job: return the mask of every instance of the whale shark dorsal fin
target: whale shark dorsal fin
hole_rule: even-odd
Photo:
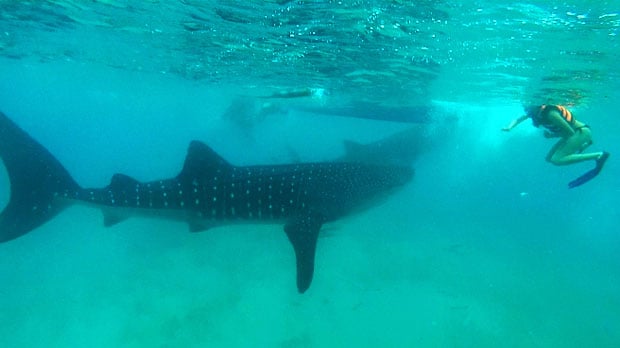
[[[107,189],[113,192],[133,191],[140,183],[135,179],[129,176],[124,174],[117,173],[113,175],[110,183],[107,187]],[[104,226],[109,227],[113,226],[127,219],[128,215],[123,214],[119,214],[113,211],[109,211],[105,209],[102,209],[103,214],[104,218]]]
[[[199,141],[192,141],[189,146],[182,171],[178,176],[182,176],[194,178],[199,177],[218,171],[227,171],[232,169],[232,165],[207,145]]]
[[[118,173],[117,173],[113,175],[113,176],[110,183],[109,188],[115,190],[122,190],[131,188],[135,188],[136,185],[139,185],[139,183],[136,179],[132,178],[127,175]]]
[[[361,149],[365,146],[357,142],[349,140],[345,140],[344,139],[343,144],[345,148],[345,157],[361,152]]]

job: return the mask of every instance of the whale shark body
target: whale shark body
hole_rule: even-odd
[[[0,156],[4,162],[10,183],[10,200],[0,215],[0,243],[20,237],[43,224],[72,204],[85,204],[98,207],[103,211],[105,226],[111,226],[131,216],[147,216],[187,221],[190,231],[199,232],[214,226],[236,223],[282,223],[295,252],[297,271],[297,287],[300,294],[308,289],[313,278],[315,252],[319,231],[324,223],[338,219],[367,204],[371,200],[407,183],[414,173],[410,166],[386,166],[349,162],[327,162],[273,165],[237,166],[231,164],[206,145],[196,140],[190,143],[182,170],[176,177],[148,182],[140,182],[124,174],[115,174],[107,187],[94,189],[82,188],[52,154],[0,111]]]

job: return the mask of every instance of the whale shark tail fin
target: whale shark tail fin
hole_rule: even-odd
[[[54,198],[59,195],[74,195],[78,193],[80,188],[67,171],[50,152],[32,138],[4,114],[0,111],[0,157],[5,165],[10,183],[10,200],[0,215],[0,242],[6,242],[25,234],[41,225],[59,213],[66,205]]]

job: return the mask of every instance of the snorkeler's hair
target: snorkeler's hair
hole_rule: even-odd
[[[528,105],[523,107],[526,114],[527,115],[530,117],[536,116],[540,110],[541,109],[541,105]]]

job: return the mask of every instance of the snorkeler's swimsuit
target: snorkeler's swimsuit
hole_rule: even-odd
[[[587,128],[590,129],[590,126],[586,124],[582,124],[584,125],[578,127],[574,127],[574,129],[577,133],[577,131],[582,131],[583,128]]]

